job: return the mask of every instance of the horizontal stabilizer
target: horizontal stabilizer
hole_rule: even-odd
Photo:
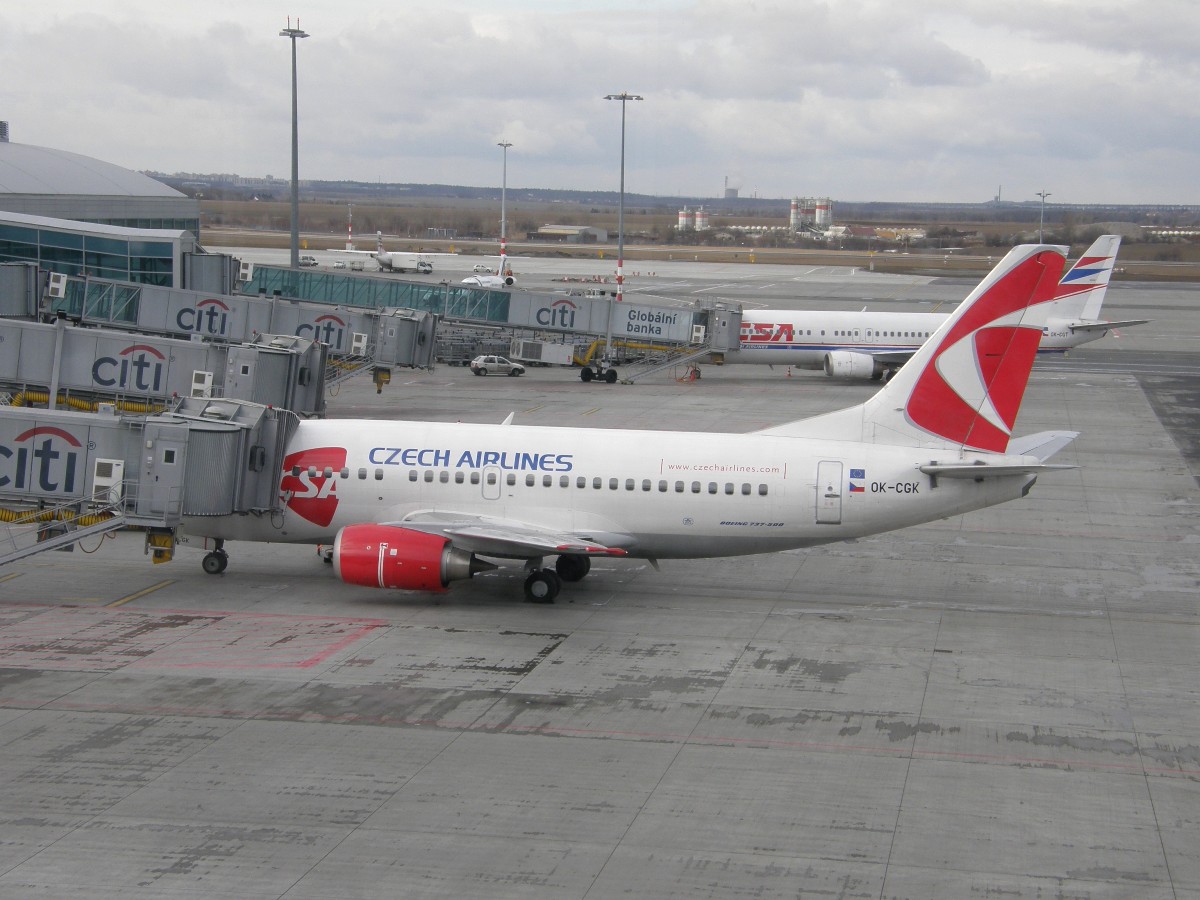
[[[1128,327],[1145,324],[1152,320],[1128,320],[1116,322],[1103,321],[1083,323],[1074,323],[1069,326],[1072,332],[1085,331],[1085,332],[1100,331],[1105,331],[1117,328]]]
[[[932,463],[920,466],[919,471],[934,477],[980,480],[988,477],[999,477],[1025,474],[1036,475],[1042,472],[1075,469],[1080,466],[1066,464],[1022,463],[1009,463],[989,464],[981,462],[975,464],[958,463],[954,464]]]
[[[1065,431],[1047,431],[1012,439],[1007,450],[1008,455],[1032,456],[1043,462],[1053,456],[1068,445],[1078,436],[1079,432]]]

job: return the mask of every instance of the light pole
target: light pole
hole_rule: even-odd
[[[509,142],[501,141],[496,145],[502,148],[503,158],[502,183],[501,235],[500,236],[501,258],[499,275],[503,278],[506,255],[506,191],[507,169],[507,150],[513,145]]]
[[[1043,190],[1035,194],[1041,198],[1041,202],[1039,222],[1039,243],[1044,243],[1044,239],[1043,235],[1044,231],[1044,221],[1045,199],[1052,194]]]
[[[621,133],[620,178],[618,232],[618,256],[616,280],[617,285],[616,298],[617,303],[623,302],[623,262],[624,228],[623,224],[624,208],[624,177],[626,102],[644,100],[642,96],[623,91],[619,93],[606,95],[604,99],[621,101]],[[611,303],[606,335],[605,352],[606,358],[611,354],[612,316]]]
[[[300,28],[298,19],[294,29],[291,25],[289,16],[288,27],[281,31],[278,35],[289,38],[291,42],[292,108],[291,184],[291,255],[290,264],[292,269],[299,270],[299,210],[298,187],[298,115],[297,92],[297,57],[296,42],[297,38],[306,38],[310,36]]]

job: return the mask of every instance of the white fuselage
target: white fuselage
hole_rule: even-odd
[[[343,526],[366,523],[398,523],[411,514],[433,511],[492,517],[592,538],[637,557],[678,558],[752,554],[827,543],[929,521],[1020,497],[1034,479],[1029,474],[934,481],[917,469],[922,464],[996,457],[991,454],[750,434],[710,434],[392,421],[301,421],[286,453],[301,464],[285,473],[280,489],[288,503],[282,515],[190,518],[185,528],[193,534],[237,540],[328,543]],[[319,465],[305,465],[305,454]]]
[[[773,364],[816,369],[824,368],[827,354],[837,352],[869,354],[912,353],[948,318],[950,314],[856,311],[751,310],[743,312],[738,350],[724,354],[727,364]],[[1062,352],[1105,335],[1104,331],[1086,332],[1072,330],[1073,320],[1051,317],[1045,325],[1039,352]]]

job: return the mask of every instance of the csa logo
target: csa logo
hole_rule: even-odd
[[[340,470],[345,466],[347,455],[346,448],[328,447],[303,450],[285,457],[283,476],[280,483],[281,494],[289,508],[304,519],[322,527],[327,526],[333,520],[338,504],[336,488]]]

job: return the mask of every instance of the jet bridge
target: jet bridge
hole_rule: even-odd
[[[112,403],[124,412],[161,412],[180,397],[221,397],[246,400],[293,410],[302,416],[323,416],[325,407],[326,344],[285,335],[258,334],[251,343],[235,345],[131,334],[125,331],[79,327],[60,317],[51,324],[16,320],[0,320],[0,343],[6,350],[0,358],[0,391],[8,392],[12,406],[63,406],[84,411],[95,410],[100,403]]]
[[[175,412],[154,416],[123,416],[108,404],[97,414],[0,407],[0,522],[6,525],[0,537],[0,564],[46,549],[60,548],[87,536],[131,525],[147,529],[147,551],[159,563],[172,557],[175,531],[183,516],[268,515],[280,511],[278,487],[284,452],[299,420],[293,412],[242,401],[186,398]]]

